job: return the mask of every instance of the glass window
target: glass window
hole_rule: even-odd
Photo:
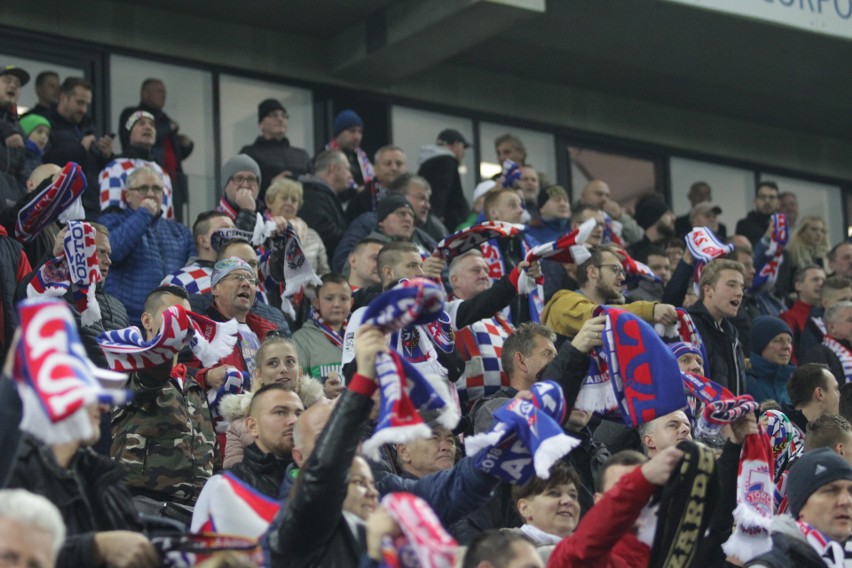
[[[37,102],[37,97],[35,91],[35,80],[38,74],[45,71],[53,71],[57,73],[61,81],[70,76],[83,77],[85,74],[83,69],[53,64],[45,61],[32,60],[0,53],[0,61],[19,67],[29,73],[31,78],[29,83],[21,89],[18,102],[18,113],[22,114],[33,107]]]
[[[842,201],[842,191],[840,187],[765,173],[760,173],[760,181],[772,181],[776,182],[781,192],[792,192],[796,194],[799,207],[799,218],[809,215],[819,216],[826,221],[829,242],[833,244],[840,242],[846,238],[848,230],[844,224]]]
[[[438,134],[446,128],[457,129],[468,142],[473,143],[473,122],[466,118],[404,107],[394,106],[391,111],[392,131],[393,144],[402,148],[406,155],[408,170],[413,173],[417,172],[421,162],[420,156],[422,146],[434,144]],[[476,184],[475,159],[472,147],[465,153],[465,158],[459,169],[463,188],[469,204]]]
[[[212,74],[196,68],[171,65],[143,59],[112,55],[110,59],[110,75],[112,132],[118,132],[118,120],[123,108],[137,105],[140,100],[140,88],[143,81],[149,78],[161,79],[166,86],[167,94],[164,110],[179,127],[179,132],[188,135],[194,142],[193,152],[182,164],[188,179],[188,215],[183,218],[190,227],[197,214],[214,208],[219,199],[219,193],[212,174],[215,170],[215,152],[213,130],[213,107]],[[120,143],[116,140],[114,151],[120,152]]]
[[[583,189],[589,181],[597,179],[606,182],[611,191],[611,198],[626,207],[632,207],[638,198],[645,194],[655,192],[657,188],[656,169],[654,161],[610,152],[605,152],[577,146],[568,146],[568,152],[571,166],[572,198],[578,200]]]
[[[671,157],[670,162],[670,176],[672,192],[673,210],[677,216],[687,215],[691,207],[687,194],[691,185],[698,181],[703,181],[710,185],[712,192],[712,201],[723,210],[719,220],[726,225],[729,236],[734,234],[737,221],[745,217],[748,211],[753,209],[754,182],[755,178],[752,170],[742,169],[676,157]]]
[[[480,155],[480,175],[483,179],[491,177],[502,169],[496,154],[495,145],[495,140],[504,134],[509,133],[519,137],[525,146],[527,155],[526,162],[534,167],[540,174],[544,174],[551,183],[555,183],[557,172],[555,157],[555,137],[547,133],[493,123],[483,122],[480,125],[480,140],[481,144]]]

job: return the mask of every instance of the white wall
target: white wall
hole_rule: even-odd
[[[185,218],[190,226],[198,213],[214,208],[220,195],[215,185],[215,176],[213,122],[213,99],[212,74],[198,69],[160,63],[153,61],[116,55],[110,55],[111,131],[118,132],[118,118],[124,108],[138,104],[141,83],[148,78],[162,79],[168,91],[164,111],[180,126],[180,132],[190,137],[194,142],[194,151],[183,163],[184,170],[188,177],[189,189],[189,215]],[[120,142],[116,139],[114,151],[120,152]]]
[[[473,143],[473,121],[462,117],[426,111],[399,106],[393,106],[391,110],[392,134],[392,144],[401,147],[406,155],[408,170],[412,173],[416,173],[420,165],[419,155],[421,146],[435,143],[438,133],[447,128],[453,128],[459,131],[469,143]],[[461,179],[464,192],[469,204],[476,184],[477,176],[474,160],[474,148],[469,148],[460,169],[463,173]]]

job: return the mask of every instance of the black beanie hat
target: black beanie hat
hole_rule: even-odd
[[[279,110],[283,111],[285,116],[288,116],[286,109],[277,99],[270,98],[263,101],[258,105],[258,121],[259,123],[267,116],[273,112]]]
[[[668,205],[660,198],[654,194],[643,198],[638,201],[635,207],[635,211],[634,219],[643,229],[647,229],[656,223],[669,209]]]
[[[750,336],[751,352],[760,355],[766,346],[778,335],[782,333],[789,334],[792,339],[793,334],[788,324],[783,320],[775,316],[762,315],[753,320]]]
[[[376,210],[378,223],[382,221],[389,215],[401,207],[407,207],[413,212],[413,207],[404,195],[397,193],[390,193],[379,201]]]
[[[821,487],[838,480],[852,480],[852,468],[845,458],[837,454],[831,448],[822,448],[805,452],[790,468],[787,484],[787,490],[789,509],[794,519],[798,519],[801,510],[811,495]]]

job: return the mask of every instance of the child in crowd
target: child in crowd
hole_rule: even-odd
[[[20,120],[20,125],[26,135],[27,139],[25,143],[25,155],[22,175],[24,179],[28,179],[34,169],[43,163],[44,150],[48,142],[51,129],[51,124],[47,118],[37,114],[31,114],[24,117]]]

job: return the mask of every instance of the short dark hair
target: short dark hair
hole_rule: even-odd
[[[847,440],[847,436],[852,430],[852,425],[842,416],[835,414],[823,414],[814,420],[808,423],[804,444],[804,451],[806,452],[820,448],[833,448],[838,444],[846,444]]]
[[[221,260],[226,257],[226,250],[231,246],[237,244],[245,244],[249,246],[254,249],[253,245],[247,240],[243,238],[238,237],[227,240],[221,243],[219,248],[217,251],[217,260]]]
[[[832,275],[834,276],[827,277],[822,286],[820,295],[823,296],[823,291],[830,290],[838,290],[846,288],[852,288],[852,280],[846,277],[838,275]]]
[[[579,492],[583,487],[582,480],[577,472],[569,464],[564,458],[554,463],[549,470],[550,474],[549,479],[543,479],[537,476],[533,476],[526,484],[520,485],[513,485],[512,490],[512,501],[516,507],[519,500],[545,493],[549,488],[564,484],[574,484]]]
[[[210,220],[214,218],[225,217],[229,217],[226,213],[216,210],[211,210],[199,214],[193,224],[192,232],[194,239],[207,232],[210,228]]]
[[[830,250],[828,254],[828,262],[835,262],[839,248],[843,246],[852,244],[848,241],[842,240],[834,245]]]
[[[255,405],[255,401],[260,399],[265,393],[275,390],[287,392],[294,392],[298,397],[298,394],[293,389],[288,387],[281,383],[270,383],[263,386],[252,394],[248,409],[247,410],[247,415],[251,415],[253,409]]]
[[[63,82],[60,89],[62,94],[63,94],[67,97],[73,92],[75,88],[80,87],[84,89],[84,90],[93,91],[93,86],[91,82],[84,78],[80,77],[67,77]]]
[[[830,371],[827,365],[819,363],[808,363],[797,368],[788,381],[787,386],[787,390],[794,408],[798,408],[810,402],[813,396],[814,389],[818,387],[827,388],[829,379],[825,376],[824,371]]]
[[[488,562],[495,568],[506,568],[516,556],[512,550],[515,543],[526,543],[535,546],[531,539],[524,534],[519,532],[503,530],[488,530],[477,535],[470,544],[463,559],[462,568],[476,568],[483,562]]]
[[[392,192],[405,193],[409,185],[414,178],[418,176],[417,175],[407,172],[400,175],[391,183],[387,189],[387,191]]]
[[[591,256],[577,267],[576,281],[581,289],[589,281],[588,274],[588,267],[593,266],[599,266],[603,259],[603,254],[608,252],[615,255],[620,259],[614,247],[610,245],[602,245],[590,248]]]
[[[571,223],[575,225],[580,225],[581,223],[580,219],[586,211],[592,211],[595,213],[600,213],[601,211],[599,208],[592,205],[582,203],[578,201],[578,202],[572,205]]]
[[[416,244],[408,241],[392,241],[384,244],[377,257],[377,271],[381,272],[382,267],[392,265],[399,261],[401,254],[407,252],[415,252],[419,254],[419,250]]]
[[[804,281],[808,271],[816,269],[825,271],[822,267],[816,264],[807,264],[800,267],[795,271],[794,276],[794,283],[800,283]]]
[[[143,312],[151,313],[157,309],[162,301],[163,296],[168,295],[172,295],[188,301],[189,297],[185,288],[178,286],[169,284],[165,285],[162,285],[154,289],[147,295],[143,305]]]
[[[317,294],[321,288],[327,284],[332,283],[344,285],[349,286],[349,282],[345,276],[339,273],[334,272],[330,272],[325,274],[320,278],[322,282],[316,289]]]
[[[779,188],[776,182],[772,181],[762,181],[757,183],[755,187],[755,197],[759,192],[760,187],[768,187],[775,190],[777,194],[779,192]]]
[[[352,253],[357,253],[360,249],[369,244],[377,244],[383,246],[387,243],[386,242],[377,238],[373,237],[365,237],[356,243],[351,252]]]
[[[641,453],[635,450],[622,450],[612,455],[606,459],[600,467],[595,482],[595,491],[599,493],[604,493],[604,488],[605,476],[606,472],[610,467],[617,466],[628,466],[635,465],[640,466],[648,461],[648,457]]]
[[[530,356],[534,345],[535,336],[545,337],[551,341],[555,341],[555,333],[550,329],[541,324],[530,322],[525,322],[518,326],[512,334],[508,336],[503,345],[501,356],[501,364],[505,373],[509,376],[513,370],[513,357],[515,353],[519,352],[526,356]]]
[[[675,237],[671,237],[663,243],[663,247],[666,249],[674,247],[674,248],[678,248],[685,251],[685,244],[682,238]]]
[[[58,78],[59,80],[59,76],[57,72],[48,70],[49,71],[44,71],[40,73],[36,76],[35,83],[35,87],[39,87],[43,85],[47,78],[52,76]]]
[[[140,92],[143,91],[149,86],[154,83],[162,83],[164,82],[160,79],[156,78],[146,78],[142,83],[140,88]]]

